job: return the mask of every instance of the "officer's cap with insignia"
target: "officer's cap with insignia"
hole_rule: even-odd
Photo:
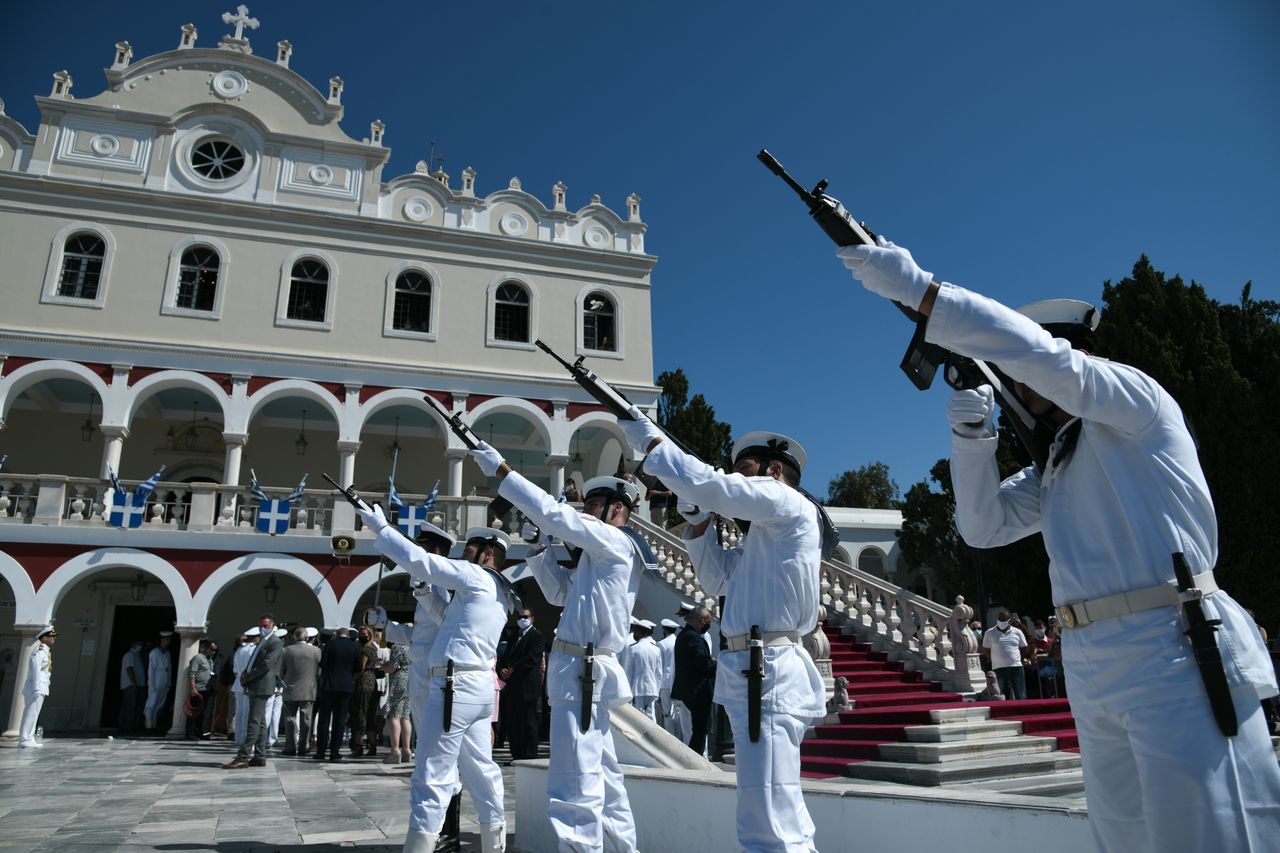
[[[641,620],[638,620],[636,624],[640,627],[649,631],[653,631],[656,626],[652,621],[645,619]]]
[[[36,638],[38,640],[46,636],[57,637],[57,632],[53,625],[50,624],[45,626],[37,633]]]
[[[1097,343],[1096,332],[1100,321],[1100,313],[1091,303],[1070,299],[1052,299],[1029,304],[1019,308],[1017,312],[1037,323],[1055,337],[1066,339],[1073,347],[1095,352]]]
[[[510,547],[510,537],[500,530],[490,527],[473,527],[466,531],[465,538],[466,544],[476,543],[486,547],[491,546],[500,549],[504,558]]]
[[[672,629],[678,629],[680,626],[673,620],[669,618],[665,618],[661,620],[660,625],[665,628]]]
[[[791,438],[774,432],[758,431],[745,434],[734,443],[731,454],[734,464],[744,457],[748,457],[765,460],[765,464],[776,460],[790,465],[798,473],[802,473],[807,461],[807,455],[801,446]]]
[[[454,546],[456,539],[446,531],[433,524],[422,522],[419,526],[416,535],[417,541],[421,544],[433,545],[446,553]]]
[[[609,500],[622,500],[627,506],[629,510],[634,510],[640,498],[640,490],[637,484],[617,477],[609,476],[600,476],[588,480],[582,488],[583,502],[590,499],[593,494],[599,493],[607,496]]]
[[[318,636],[319,632],[316,627],[306,627],[305,632],[305,636],[309,639]]]

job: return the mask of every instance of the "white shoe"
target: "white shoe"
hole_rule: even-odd
[[[406,837],[403,853],[434,853],[438,839],[438,833],[430,833],[423,831],[408,830]]]
[[[41,749],[43,748],[43,744],[33,740],[32,741],[20,742],[19,747],[22,748],[32,748]]]
[[[480,827],[481,843],[481,850],[485,853],[503,853],[506,848],[506,828],[504,823]]]

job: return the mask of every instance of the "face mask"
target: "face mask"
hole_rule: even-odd
[[[1046,633],[1044,629],[1036,629],[1035,633],[1036,633],[1037,638],[1042,639],[1044,638]]]
[[[1010,622],[1006,620],[998,620],[997,625],[1001,630],[1006,630],[1010,627]]]
[[[133,651],[137,652],[142,650],[142,645],[140,644],[135,644],[132,648]]]
[[[526,618],[519,618],[517,622],[518,627],[523,631],[528,629],[532,624],[530,619]]]

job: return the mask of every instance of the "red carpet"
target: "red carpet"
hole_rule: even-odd
[[[902,662],[890,662],[884,653],[872,651],[869,644],[859,643],[831,631],[833,676],[845,676],[854,710],[839,713],[840,724],[816,726],[815,735],[801,743],[802,777],[819,779],[842,776],[846,764],[879,759],[879,744],[908,740],[905,730],[911,726],[932,724],[931,709],[990,706],[992,719],[1021,721],[1024,734],[1056,737],[1059,750],[1079,750],[1067,699],[964,703],[959,694],[943,692],[939,684],[924,681],[920,672],[904,673]]]

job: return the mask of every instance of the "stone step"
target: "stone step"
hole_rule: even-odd
[[[909,762],[923,764],[934,764],[1031,755],[1056,751],[1056,739],[1018,735],[1011,737],[995,737],[983,739],[942,742],[922,742],[890,743],[881,745],[879,752],[881,760],[893,762]]]
[[[926,704],[931,706],[937,704],[951,704],[960,700],[960,694],[939,692],[935,690],[911,690],[912,685],[904,684],[901,692],[882,694],[867,694],[851,697],[854,701],[855,710],[877,707]]]
[[[1077,768],[1046,774],[967,782],[963,787],[967,789],[983,789],[1002,793],[1029,796],[1062,797],[1078,797],[1084,795],[1083,771]]]
[[[914,704],[908,705],[886,705],[839,712],[841,723],[864,724],[884,724],[901,723],[925,725],[966,720],[985,720],[990,719],[989,707],[972,703],[954,702],[928,707],[920,707]]]
[[[1016,721],[965,720],[966,721],[927,725],[910,726],[904,729],[907,741],[917,743],[938,743],[983,740],[1017,737],[1022,734],[1022,724]]]
[[[846,670],[842,665],[834,665],[832,675],[845,677],[850,690],[862,684],[874,682],[923,683],[922,673],[916,672],[907,673],[884,670]]]
[[[844,775],[851,778],[893,782],[912,785],[932,787],[1011,777],[1009,761],[984,758],[933,764],[921,764],[893,761],[870,761],[851,763],[845,767]],[[1020,778],[1039,776],[1080,767],[1080,754],[1057,751],[1020,756],[1017,763]]]

